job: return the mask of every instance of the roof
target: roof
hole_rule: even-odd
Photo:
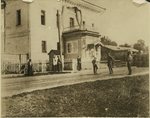
[[[133,52],[138,52],[138,50],[128,47],[121,47],[109,45],[105,45],[103,46],[111,50],[117,51],[130,50]]]
[[[59,55],[60,53],[60,51],[58,50],[49,50],[51,51],[47,54],[49,55],[51,53],[55,53],[53,54]]]

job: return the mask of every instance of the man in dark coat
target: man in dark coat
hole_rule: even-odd
[[[131,75],[132,74],[132,70],[131,66],[132,58],[131,51],[128,51],[127,54],[127,63],[128,71],[129,71],[128,75]]]
[[[111,53],[108,53],[107,61],[107,65],[109,69],[109,71],[110,73],[108,74],[113,74],[114,61],[114,58],[109,54]]]
[[[80,71],[81,69],[81,59],[80,54],[77,58],[77,70]]]
[[[61,61],[59,57],[60,56],[57,56],[58,60],[57,61],[57,70],[59,73],[62,69],[61,68]]]

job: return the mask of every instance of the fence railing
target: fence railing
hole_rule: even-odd
[[[98,28],[86,25],[82,25],[81,27],[78,25],[75,26],[63,28],[65,29],[63,30],[64,32],[78,30],[86,30],[93,31],[97,32],[98,30]]]
[[[133,55],[133,65],[139,67],[149,67],[149,55],[147,54],[141,54],[139,55]]]
[[[19,73],[24,73],[24,72],[27,68],[27,64],[25,63],[14,63],[16,64],[8,63],[3,63],[5,64],[1,64],[1,73],[4,74]],[[33,63],[33,71],[36,72],[42,72],[49,71],[49,63]]]

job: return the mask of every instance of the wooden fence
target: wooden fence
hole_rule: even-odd
[[[136,55],[133,55],[133,64],[132,65],[139,67],[149,67],[149,55],[147,54],[140,54]]]
[[[1,64],[1,73],[4,74],[19,73],[25,73],[25,72],[27,69],[27,63],[19,63],[11,64],[13,63],[9,63],[5,64]],[[49,63],[33,63],[33,71],[36,72],[44,72],[49,71]]]

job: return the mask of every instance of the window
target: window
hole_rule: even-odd
[[[74,27],[74,18],[70,18],[70,27]]]
[[[67,45],[67,53],[77,53],[78,51],[78,42],[76,41],[72,41],[74,42],[68,42]]]
[[[42,10],[41,13],[41,24],[44,25],[45,25],[45,11]]]
[[[42,41],[42,53],[46,53],[47,52],[46,47],[46,41]]]
[[[17,19],[16,23],[17,27],[19,25],[21,25],[21,10],[20,9],[16,11],[16,19]]]
[[[72,43],[67,43],[67,53],[72,53]]]

